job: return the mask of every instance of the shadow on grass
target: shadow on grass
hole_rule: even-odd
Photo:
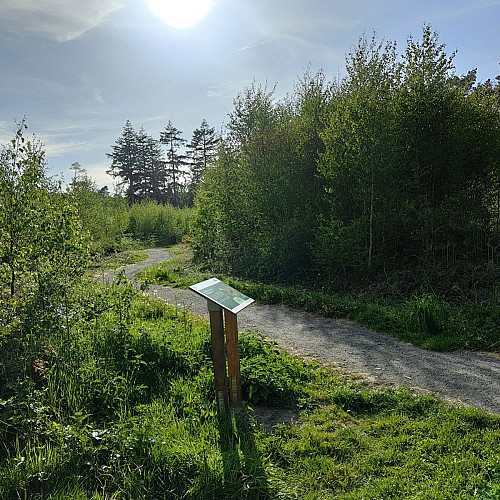
[[[253,426],[247,408],[241,406],[230,415],[219,415],[219,424],[220,446],[223,464],[225,491],[229,495],[225,498],[252,499],[263,499],[272,497],[265,465],[256,445]]]

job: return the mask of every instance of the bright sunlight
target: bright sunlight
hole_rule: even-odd
[[[166,24],[171,27],[177,29],[187,29],[193,27],[205,17],[213,6],[213,0],[147,0],[148,6],[153,13]]]

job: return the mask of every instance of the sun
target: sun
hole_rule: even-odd
[[[193,27],[201,21],[209,12],[213,5],[213,0],[147,0],[149,8],[156,16],[169,26],[176,29],[187,29]]]

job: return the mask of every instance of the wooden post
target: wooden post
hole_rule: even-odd
[[[226,339],[228,370],[229,392],[229,401],[231,406],[235,407],[239,405],[242,399],[240,377],[240,366],[238,342],[238,338],[237,315],[225,309],[224,312]]]
[[[224,337],[223,318],[222,308],[208,299],[208,307],[211,331],[211,339],[212,357],[214,373],[214,379],[216,398],[218,406],[220,412],[227,413],[229,409],[228,400],[228,391],[226,369],[226,361]]]

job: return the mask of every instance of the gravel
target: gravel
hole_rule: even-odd
[[[379,385],[396,386],[405,386],[435,394],[445,400],[481,408],[493,413],[500,413],[500,354],[460,351],[445,353],[426,351],[383,334],[371,331],[350,321],[325,318],[279,305],[267,305],[255,303],[238,313],[238,326],[240,331],[259,332],[290,353],[333,366],[345,374]],[[199,315],[208,317],[206,300],[189,290],[177,289],[151,284],[148,293],[185,308]],[[151,258],[139,264],[125,266],[126,275],[132,278],[137,271],[156,262],[164,261],[171,255],[160,248],[146,251]]]

